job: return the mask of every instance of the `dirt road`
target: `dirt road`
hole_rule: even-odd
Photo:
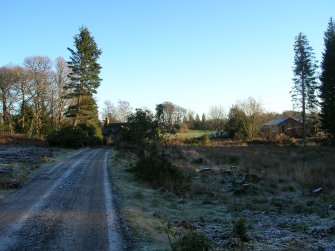
[[[0,250],[123,250],[121,235],[113,207],[111,190],[107,170],[108,149],[85,149],[77,152],[61,160],[42,168],[28,183],[24,188],[11,191],[4,199],[0,200]]]

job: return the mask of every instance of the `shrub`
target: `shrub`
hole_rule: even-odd
[[[177,194],[182,194],[185,190],[185,185],[189,179],[185,177],[181,171],[172,165],[170,161],[166,158],[162,147],[163,143],[159,135],[158,122],[150,112],[137,109],[136,112],[130,115],[127,120],[127,125],[122,129],[118,139],[118,146],[132,150],[136,153],[138,159],[134,167],[128,170],[135,173],[136,177],[143,181],[148,182],[155,188],[161,188],[173,191]]]
[[[101,144],[102,138],[100,129],[92,125],[81,124],[77,126],[66,126],[55,132],[51,134],[47,137],[47,140],[50,145],[57,146],[75,148],[86,146],[92,146],[96,145]]]
[[[142,180],[148,182],[155,188],[161,187],[166,189],[171,190],[178,194],[183,193],[187,184],[189,179],[183,175],[183,173],[177,168],[172,165],[170,161],[166,158],[162,152],[154,147],[144,154],[145,155],[140,156],[135,166],[129,170],[134,172],[137,177]]]
[[[172,245],[172,249],[176,251],[203,251],[214,250],[212,242],[203,234],[192,231],[190,231],[187,233],[179,239],[174,243]]]
[[[186,144],[205,145],[203,146],[208,145],[209,145],[211,141],[210,140],[208,135],[206,134],[205,134],[199,137],[190,138],[186,138],[183,143]]]
[[[233,232],[240,240],[241,246],[241,250],[243,250],[244,242],[247,241],[248,241],[247,231],[247,227],[246,220],[245,218],[239,218],[235,223],[234,225]]]
[[[200,137],[200,141],[202,145],[206,145],[210,144],[210,140],[208,135],[206,134]]]
[[[157,144],[160,141],[159,136],[158,123],[154,120],[154,116],[148,111],[142,111],[141,109],[137,109],[135,113],[130,115],[127,120],[127,124],[122,129],[117,140],[117,146],[121,147],[125,147],[135,151],[138,154],[143,154],[148,146]]]
[[[188,125],[184,123],[180,125],[179,132],[182,133],[188,133],[190,131],[188,126],[186,126]]]
[[[77,126],[81,128],[87,133],[86,144],[84,145],[93,146],[94,146],[102,144],[102,134],[101,130],[98,126],[89,124],[80,124]]]
[[[87,133],[81,128],[80,127],[66,126],[55,132],[51,134],[47,137],[47,140],[49,144],[55,146],[68,147],[72,147],[76,148],[84,146],[87,137]]]
[[[240,218],[235,222],[233,231],[236,235],[242,239],[245,239],[246,237],[247,229],[246,224],[246,220],[244,218]]]

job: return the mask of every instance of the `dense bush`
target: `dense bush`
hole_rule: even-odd
[[[149,111],[142,111],[141,109],[137,109],[136,112],[130,115],[127,120],[127,124],[122,129],[119,136],[116,141],[117,146],[125,147],[129,148],[134,151],[139,155],[143,155],[147,147],[155,145],[159,143],[159,134],[158,125],[153,116]]]
[[[102,140],[101,132],[99,133],[100,129],[95,127],[96,126],[90,125],[81,124],[77,126],[66,126],[55,132],[50,134],[47,138],[48,143],[53,146],[70,147],[76,148],[86,146],[93,146],[101,144]]]
[[[119,147],[123,147],[136,153],[138,159],[134,166],[130,171],[134,172],[137,178],[150,183],[155,188],[164,188],[173,191],[177,194],[183,193],[185,186],[188,182],[185,182],[188,180],[179,169],[173,166],[169,160],[165,157],[163,144],[159,135],[159,129],[157,120],[150,112],[137,109],[136,112],[129,116],[126,124],[122,130],[117,141]]]
[[[184,144],[201,145],[209,145],[211,142],[209,136],[206,134],[203,135],[199,137],[196,137],[187,139],[187,137],[184,141]]]
[[[135,166],[131,170],[138,178],[142,180],[150,183],[155,189],[161,187],[173,191],[178,194],[182,194],[184,192],[189,180],[180,170],[172,165],[170,161],[166,158],[162,152],[153,147],[148,150],[144,155],[140,156]]]
[[[85,145],[90,146],[94,146],[102,144],[102,134],[101,129],[97,126],[89,124],[79,124],[78,127],[82,128],[87,134]]]

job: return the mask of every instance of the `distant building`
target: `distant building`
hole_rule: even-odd
[[[302,123],[292,118],[283,117],[285,118],[280,118],[269,121],[261,125],[261,130],[262,134],[270,136],[274,136],[278,134],[284,134],[291,137],[301,137],[302,135],[303,126]]]
[[[103,129],[104,130],[102,130],[104,142],[108,144],[111,144],[113,140],[121,130],[126,124],[127,123],[117,122],[111,122],[111,124],[107,118],[104,124]]]

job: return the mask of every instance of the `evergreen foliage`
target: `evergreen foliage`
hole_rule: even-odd
[[[119,139],[120,143],[125,144],[127,148],[131,148],[133,150],[138,154],[142,156],[146,150],[147,146],[152,145],[156,145],[159,141],[159,134],[158,123],[154,116],[148,111],[144,111],[140,109],[136,109],[135,113],[131,114],[128,118],[126,126],[122,129],[121,134]]]
[[[172,245],[172,250],[175,251],[207,251],[214,250],[214,246],[212,241],[205,235],[202,233],[198,233],[194,231],[190,231],[181,237],[174,243]]]
[[[302,108],[303,130],[303,137],[305,143],[306,131],[306,110],[314,111],[318,104],[316,92],[318,87],[317,78],[317,63],[315,59],[312,47],[311,47],[305,34],[299,33],[295,40],[294,49],[295,54],[293,72],[294,76],[293,80],[294,84],[291,91],[292,99],[295,108]]]
[[[76,126],[67,126],[63,127],[57,131],[50,134],[47,139],[48,143],[53,146],[58,146],[72,148],[77,148],[87,146],[94,146],[102,144],[102,137],[100,128],[93,125],[84,124],[80,124]]]
[[[85,141],[86,135],[84,131],[81,127],[75,126],[76,127],[70,126],[66,126],[55,132],[48,135],[47,139],[48,143],[52,146],[56,146],[72,148],[77,148],[82,147],[85,145]]]
[[[137,162],[129,171],[133,172],[137,178],[150,183],[155,188],[161,187],[165,189],[173,191],[178,194],[183,192],[188,183],[188,178],[184,176],[182,172],[171,163],[166,157],[161,145],[159,133],[159,123],[156,117],[152,115],[149,111],[144,111],[138,108],[135,113],[131,114],[128,118],[127,123],[122,129],[117,143],[120,146],[131,150],[135,152],[138,158]]]
[[[70,81],[65,87],[69,92],[64,98],[71,99],[72,103],[68,108],[65,115],[68,117],[73,119],[73,125],[76,125],[80,123],[88,123],[98,125],[98,115],[96,102],[93,97],[93,94],[96,94],[101,81],[99,76],[101,68],[97,61],[102,52],[98,48],[94,39],[86,27],[80,27],[80,33],[74,37],[74,43],[76,50],[68,48],[71,54],[70,61],[68,62],[68,66],[71,70],[69,77]]]
[[[162,188],[168,190],[173,191],[177,194],[182,194],[184,193],[189,181],[177,167],[173,166],[171,162],[166,158],[165,154],[156,147],[149,147],[144,155],[140,155],[138,160],[136,164],[130,171],[135,173],[135,176],[140,179],[151,184],[153,188]]]
[[[248,135],[244,129],[243,120],[246,120],[246,116],[243,110],[240,109],[240,108],[235,105],[230,109],[227,122],[225,126],[225,131],[228,133],[228,137],[230,138],[239,139],[244,138]]]
[[[322,128],[328,132],[334,139],[335,135],[335,23],[332,18],[331,18],[328,24],[328,28],[324,35],[324,39],[325,51],[323,52],[323,56],[321,66],[321,74],[320,81],[321,79],[320,92],[320,100],[321,111],[320,115],[322,124]]]

